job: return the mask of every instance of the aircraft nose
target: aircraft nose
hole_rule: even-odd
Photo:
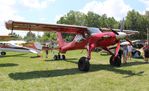
[[[118,36],[117,34],[116,37],[118,39],[125,39],[127,35],[126,33],[122,32],[118,32]]]

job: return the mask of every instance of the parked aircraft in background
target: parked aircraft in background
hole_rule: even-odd
[[[29,52],[33,53],[38,54],[40,53],[42,49],[42,45],[39,45],[41,44],[37,42],[33,43],[26,43],[25,41],[15,40],[14,41],[12,40],[10,41],[1,41],[0,44],[0,55],[6,55],[7,50],[8,51],[21,52]]]
[[[0,41],[7,41],[12,39],[14,37],[11,35],[0,35]]]
[[[105,30],[103,29],[101,29],[92,27],[80,26],[73,25],[55,24],[44,24],[40,23],[22,22],[9,20],[9,21],[5,23],[7,29],[11,30],[36,31],[50,32],[55,31],[57,34],[57,39],[59,46],[59,54],[54,56],[54,59],[61,59],[59,58],[65,59],[65,55],[58,55],[61,53],[65,53],[70,50],[85,49],[87,50],[87,55],[86,57],[82,57],[79,59],[78,66],[79,70],[84,71],[89,71],[90,65],[91,53],[95,48],[99,47],[107,51],[112,55],[110,59],[110,64],[114,66],[120,66],[121,64],[121,59],[118,54],[120,47],[120,40],[122,40],[124,39],[131,43],[131,41],[129,41],[127,37],[130,34],[123,32],[123,28],[121,28],[118,32],[113,30],[114,29],[109,29],[112,31],[105,32],[101,32]],[[62,33],[76,34],[72,42],[65,42],[62,36]],[[117,44],[116,50],[115,53],[112,53],[108,48],[108,46],[114,45]],[[120,25],[123,26],[123,25],[124,24]]]

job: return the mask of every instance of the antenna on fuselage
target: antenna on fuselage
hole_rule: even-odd
[[[10,35],[13,35],[13,23],[12,21],[12,26]]]

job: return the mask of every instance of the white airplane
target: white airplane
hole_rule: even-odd
[[[22,52],[29,52],[33,53],[38,54],[40,53],[42,49],[42,45],[38,42],[32,43],[28,43],[24,41],[16,40],[13,41],[13,40],[9,41],[1,41],[0,44],[0,55],[6,55],[6,51]]]

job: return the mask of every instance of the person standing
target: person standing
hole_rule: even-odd
[[[144,54],[144,60],[147,64],[149,60],[149,45],[146,43],[148,42],[146,42],[143,48]]]
[[[132,52],[133,46],[132,48],[131,44],[128,44],[127,48],[128,50],[128,59],[130,59],[131,61],[132,56]]]
[[[128,55],[127,45],[124,45],[123,48],[123,63],[127,63],[127,53]]]
[[[46,54],[46,58],[48,58],[48,53],[49,55],[48,48],[48,44],[46,44],[45,49]]]

